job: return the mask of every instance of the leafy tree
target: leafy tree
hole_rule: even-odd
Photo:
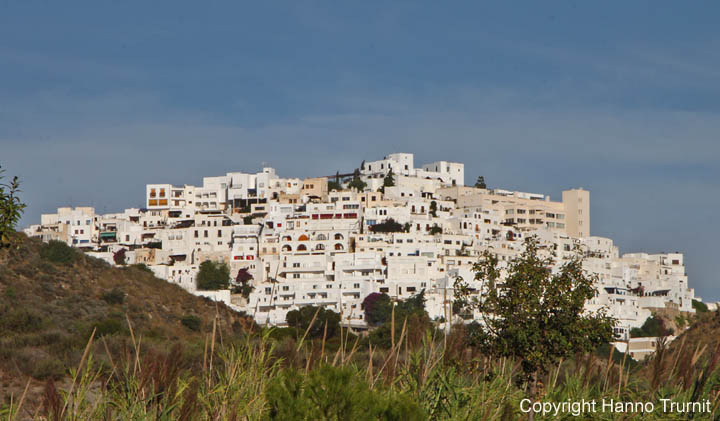
[[[230,278],[228,264],[209,261],[205,261],[200,264],[199,271],[196,278],[197,288],[200,290],[215,290],[228,289]]]
[[[110,304],[122,304],[124,301],[125,295],[123,291],[118,288],[113,288],[113,289],[102,294],[101,299]]]
[[[556,363],[562,358],[568,358],[579,352],[588,352],[613,339],[614,320],[602,311],[592,314],[584,313],[585,302],[595,296],[594,280],[583,271],[581,256],[576,256],[563,264],[554,275],[551,269],[554,264],[553,257],[541,257],[537,237],[527,237],[522,254],[510,262],[506,270],[507,275],[502,279],[497,257],[487,251],[473,268],[476,280],[483,282],[483,298],[467,297],[468,287],[463,281],[456,282],[456,291],[462,304],[478,309],[483,316],[476,342],[484,350],[496,356],[516,358],[520,360],[523,377],[527,385],[529,398],[535,400],[537,393],[537,381],[540,375],[545,374],[549,366]]]
[[[335,190],[337,191],[342,190],[342,186],[339,182],[335,181],[328,181],[328,189],[329,191],[333,191]]]
[[[403,232],[405,231],[404,226],[397,222],[393,218],[389,218],[381,223],[370,226],[369,229],[372,233],[384,233]]]
[[[650,316],[652,317],[647,318],[641,328],[635,328],[631,329],[630,334],[631,337],[659,337],[671,335],[673,334],[673,330],[666,327],[664,320],[655,316]]]
[[[340,326],[340,315],[334,311],[323,308],[319,308],[312,306],[305,306],[297,310],[293,310],[287,313],[286,320],[289,326],[296,328],[303,333],[310,327],[308,333],[308,337],[313,338],[318,338],[323,337],[326,323],[327,323],[327,338],[333,337],[339,332]],[[315,319],[313,323],[313,316]]]
[[[391,168],[388,173],[386,175],[383,180],[383,187],[390,187],[395,186],[395,182],[393,170]]]
[[[391,319],[392,303],[390,298],[387,294],[381,293],[371,293],[363,300],[362,305],[367,323],[374,326],[384,323]]]
[[[353,175],[353,176],[352,180],[348,183],[348,187],[353,188],[360,192],[364,191],[367,186],[367,184],[360,178],[360,174],[359,170],[356,169]]]
[[[433,217],[437,217],[437,202],[433,200],[430,204],[430,215]]]
[[[27,206],[19,200],[18,194],[22,191],[19,188],[19,180],[17,176],[13,177],[12,181],[8,184],[2,182],[4,170],[0,166],[0,248],[10,244],[10,234],[15,232],[15,227],[19,221],[21,216]]]
[[[391,305],[389,309],[383,309],[379,315],[373,316],[379,319],[377,323],[379,326],[370,333],[370,342],[375,345],[385,348],[390,348],[392,344],[393,327],[392,320],[394,312],[394,335],[396,342],[402,334],[403,325],[405,325],[405,334],[409,344],[415,346],[421,343],[428,329],[432,328],[432,323],[425,309],[424,290],[419,293],[407,299],[396,302],[393,310]]]
[[[434,224],[431,228],[429,232],[430,235],[441,234],[442,234],[443,231],[441,227],[440,227],[436,224]]]
[[[485,176],[479,176],[474,186],[475,188],[486,189],[487,187],[484,177]]]
[[[126,248],[125,250],[124,248],[119,250],[113,254],[113,260],[116,265],[119,265],[124,266],[126,263],[127,259],[126,252]]]
[[[254,289],[250,282],[253,278],[252,274],[250,274],[248,268],[240,268],[235,279],[235,285],[233,289],[233,293],[240,294],[247,299]]]

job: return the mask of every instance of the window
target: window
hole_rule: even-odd
[[[208,238],[208,230],[204,230],[204,237],[207,238]]]

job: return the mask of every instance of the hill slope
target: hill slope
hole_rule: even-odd
[[[107,355],[106,344],[111,354],[127,353],[132,339],[127,319],[131,320],[132,332],[145,349],[167,350],[179,342],[188,361],[196,361],[202,357],[205,341],[213,326],[213,320],[217,313],[217,327],[221,337],[228,338],[248,328],[253,322],[225,306],[188,293],[179,287],[157,278],[146,268],[139,266],[116,268],[59,243],[49,244],[18,234],[14,245],[0,250],[0,402],[7,400],[11,392],[16,394],[19,383],[21,394],[29,375],[36,379],[65,377],[69,368],[76,367],[93,328],[104,341],[95,341],[95,355]]]

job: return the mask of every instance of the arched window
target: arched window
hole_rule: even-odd
[[[298,241],[308,241],[309,239],[309,237],[307,235],[303,234],[299,236]]]
[[[297,248],[297,251],[306,251],[307,249],[307,248],[304,244],[300,244]]]
[[[283,236],[282,240],[285,241],[292,241],[292,240],[291,236],[287,235],[285,236]]]
[[[339,233],[336,233],[334,237],[335,240],[340,240],[344,239],[343,235]]]
[[[322,244],[318,244],[315,248],[315,250],[325,250],[325,246]]]
[[[290,245],[285,245],[282,247],[282,251],[284,252],[288,252],[292,251],[292,249]]]
[[[334,249],[337,250],[344,250],[344,248],[342,244],[338,243],[336,245],[335,243]]]
[[[316,240],[319,241],[323,241],[327,240],[327,237],[323,234],[321,233],[316,236]]]

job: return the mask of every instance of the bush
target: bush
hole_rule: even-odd
[[[202,320],[198,316],[192,315],[185,315],[181,320],[181,324],[190,330],[195,331],[200,331],[202,326]]]
[[[674,330],[666,328],[663,320],[654,316],[651,316],[646,320],[641,328],[635,328],[631,329],[630,334],[631,337],[659,337],[672,335]]]
[[[696,311],[696,313],[704,313],[709,311],[707,305],[704,303],[700,301],[692,299],[692,306]]]
[[[385,221],[381,223],[370,226],[369,229],[372,233],[384,233],[405,232],[405,229],[403,225],[397,222],[392,218],[390,218]]]
[[[127,259],[126,252],[126,248],[125,250],[124,248],[119,250],[113,254],[113,260],[116,265],[123,266],[126,264]]]
[[[34,332],[40,330],[43,325],[43,318],[38,314],[32,310],[18,308],[9,310],[0,314],[0,331],[13,332]]]
[[[57,359],[53,358],[47,358],[38,362],[35,366],[32,372],[32,377],[39,379],[47,379],[49,378],[56,379],[60,378],[64,376],[66,371],[65,367],[63,363]]]
[[[310,327],[308,333],[308,337],[313,338],[321,338],[325,333],[325,326],[327,322],[327,339],[335,336],[339,331],[340,315],[332,310],[310,306],[306,306],[297,310],[293,310],[287,313],[286,319],[289,326],[297,329],[302,335]],[[311,328],[310,325],[317,311],[317,314]]]
[[[371,325],[375,326],[386,322],[391,319],[392,303],[390,298],[387,294],[381,293],[371,293],[363,300],[362,304],[365,314],[365,320]]]
[[[72,263],[77,257],[77,251],[62,241],[53,240],[41,246],[40,253],[41,258],[53,262],[53,263],[68,264]]]
[[[210,261],[206,261],[200,264],[199,271],[196,280],[198,290],[215,290],[228,289],[230,278],[229,267],[224,263],[219,263]]]
[[[142,263],[137,263],[139,264],[134,264],[129,267],[131,267],[140,271],[146,272],[151,274],[155,274],[154,273],[146,264]]]
[[[94,324],[92,327],[96,329],[95,337],[97,337],[121,333],[124,331],[124,326],[122,322],[118,319],[114,318],[106,318]]]
[[[102,294],[101,299],[110,304],[122,304],[124,301],[125,295],[121,289],[114,288],[110,291],[106,292]]]
[[[319,419],[350,420],[354,419],[417,420],[426,419],[426,415],[420,406],[408,396],[391,392],[370,389],[362,374],[350,367],[335,367],[324,365],[303,376],[295,370],[286,370],[271,381],[267,391],[267,399],[269,407],[269,418],[274,419]]]

